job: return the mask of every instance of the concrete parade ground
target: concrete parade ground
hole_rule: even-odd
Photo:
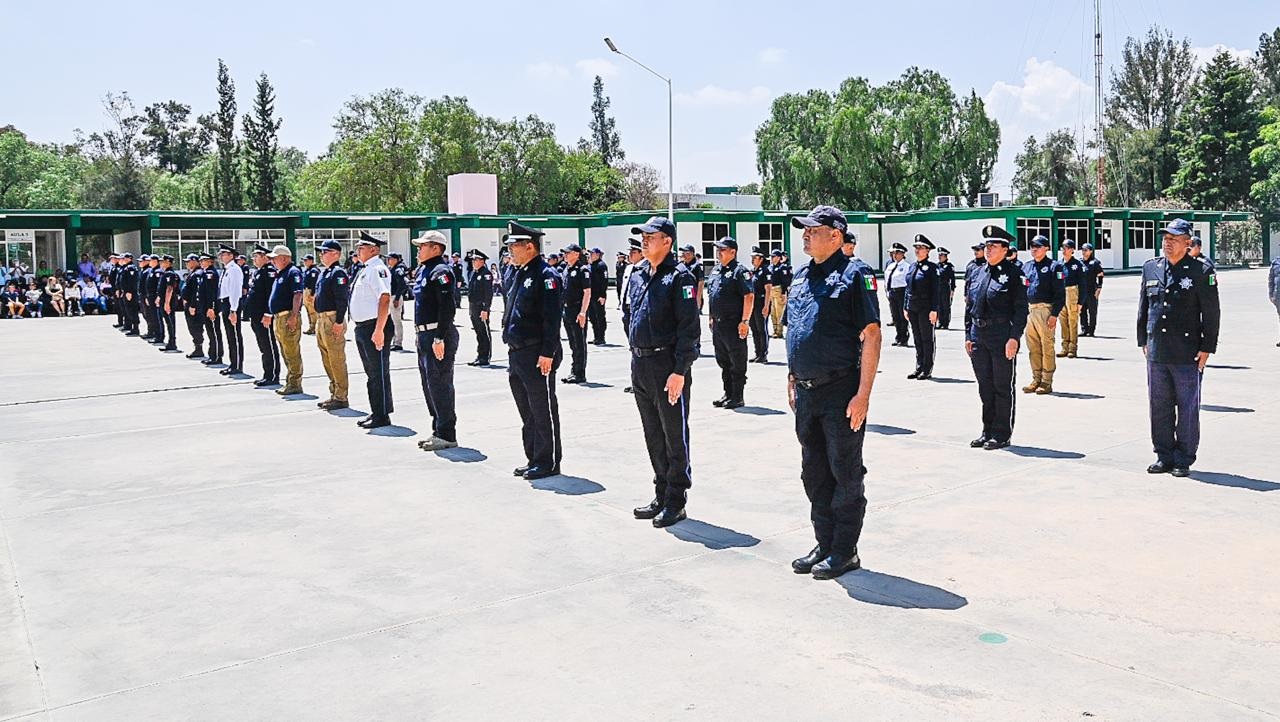
[[[318,411],[328,389],[313,336],[303,336],[306,394],[285,399],[118,332],[102,317],[0,322],[0,719],[107,720],[1005,720],[1236,720],[1280,717],[1280,466],[1276,446],[1280,397],[1280,331],[1262,270],[1222,271],[1222,340],[1204,376],[1201,453],[1189,479],[1152,475],[1144,360],[1134,341],[1137,276],[1106,279],[1097,338],[1081,338],[1079,359],[1060,359],[1053,397],[1018,394],[1014,446],[994,453],[967,447],[980,429],[979,400],[959,330],[940,331],[935,380],[907,381],[915,351],[884,345],[865,446],[869,508],[860,548],[864,569],[830,582],[793,574],[788,562],[813,546],[792,418],[785,401],[785,348],[774,339],[768,366],[750,365],[745,409],[713,409],[721,387],[707,331],[692,380],[693,483],[688,520],[662,531],[631,516],[653,494],[637,411],[626,393],[629,359],[612,294],[607,347],[589,347],[588,385],[559,388],[566,475],[529,483],[510,473],[524,461],[500,343],[491,369],[471,368],[475,342],[463,311],[457,380],[460,448],[434,454],[417,449],[431,429],[413,352],[393,353],[394,427],[367,432],[354,425],[369,409],[354,343],[348,344],[352,410]],[[246,372],[260,372],[257,350],[247,330]],[[1017,385],[1030,373],[1022,352]],[[180,321],[179,347],[192,348]]]

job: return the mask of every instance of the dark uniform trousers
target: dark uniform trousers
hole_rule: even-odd
[[[477,340],[477,360],[487,362],[491,359],[492,349],[492,335],[488,322],[482,320],[480,315],[482,311],[476,304],[469,307],[469,315]]]
[[[570,308],[565,307],[562,314],[563,322],[571,354],[571,374],[581,379],[585,379],[587,358],[586,328],[579,325],[576,319],[579,307]],[[588,319],[592,313],[588,309]]]
[[[194,346],[193,352],[202,352],[204,345],[204,319],[198,313],[192,313],[192,307],[185,307],[183,311],[189,333],[192,339]]]
[[[555,375],[563,359],[563,352],[558,348],[553,359],[551,372],[544,376],[538,368],[539,347],[536,343],[519,349],[511,348],[508,355],[509,384],[522,422],[522,438],[525,456],[530,465],[545,468],[559,467],[563,456]]]
[[[1160,363],[1147,360],[1151,433],[1154,452],[1162,463],[1176,467],[1190,467],[1195,463],[1200,434],[1199,415],[1202,376],[1197,363],[1185,364]]]
[[[1082,286],[1079,300],[1081,305],[1080,312],[1081,333],[1092,335],[1096,330],[1098,307],[1098,300],[1095,295],[1095,291],[1090,291],[1086,293]]]
[[[225,348],[222,331],[222,325],[216,322],[216,310],[215,312],[215,319],[209,319],[206,313],[204,317],[204,331],[205,335],[209,340],[210,352],[207,354],[210,359],[222,360],[224,354]]]
[[[951,319],[954,290],[952,290],[944,285],[940,292],[942,297],[939,303],[937,328],[949,328]]]
[[[601,303],[599,299],[593,297],[588,308],[588,321],[593,333],[593,341],[598,344],[604,344],[607,322],[605,304]]]
[[[856,393],[858,382],[858,369],[853,369],[849,375],[818,387],[807,390],[797,383],[795,391],[796,434],[801,446],[801,479],[811,506],[811,519],[819,548],[835,555],[851,555],[856,551],[863,525],[867,503],[864,485],[866,470],[862,460],[866,423],[857,431],[852,430],[846,412],[847,405]]]
[[[143,320],[145,324],[146,330],[143,334],[144,338],[153,339],[158,336],[154,305],[152,299],[144,294],[139,294],[136,298],[140,299],[139,303]]]
[[[170,311],[165,313],[163,296],[160,301],[161,305],[157,310],[161,320],[159,340],[165,342],[167,348],[176,348],[176,313],[172,310],[177,299],[171,300]]]
[[[387,419],[394,409],[391,390],[389,361],[393,330],[389,315],[384,324],[384,343],[381,350],[377,349],[372,338],[377,326],[377,319],[356,323],[355,338],[357,348],[367,380],[366,386],[371,408],[371,416],[376,419]]]
[[[733,399],[741,399],[744,393],[747,376],[747,340],[739,337],[737,319],[733,318],[713,319],[711,327],[713,346],[716,363],[721,369],[722,381],[726,398]]]
[[[929,318],[930,310],[907,311],[912,335],[915,340],[916,372],[932,374],[936,354],[935,337],[936,331]]]
[[[128,316],[128,324],[130,332],[141,332],[140,326],[141,300],[140,294],[135,292],[131,301],[122,299],[124,300]]]
[[[909,324],[904,321],[905,296],[906,291],[905,286],[901,288],[889,288],[888,295],[895,333],[895,342],[899,344],[907,344],[909,337]]]
[[[416,347],[419,363],[420,378],[426,403],[433,420],[432,429],[435,437],[448,441],[457,442],[454,373],[454,365],[460,337],[456,327],[451,325],[445,330],[444,360],[437,360],[432,348],[433,334],[419,331],[416,336]]]
[[[686,374],[681,396],[674,405],[669,402],[665,388],[668,377],[675,371],[675,353],[673,347],[659,351],[634,349],[631,365],[632,386],[652,467],[655,471],[655,498],[662,500],[668,508],[681,509],[685,506],[688,490],[691,486],[691,471],[688,421],[692,374]]]
[[[761,361],[767,360],[769,345],[769,334],[767,329],[766,318],[763,313],[763,303],[767,296],[756,294],[749,320],[749,327],[753,342],[755,357]]]
[[[262,326],[262,317],[248,319],[261,355],[263,374],[263,379],[274,383],[279,383],[281,364],[280,351],[276,335],[271,328]]]
[[[243,320],[238,312],[234,324],[231,320],[231,299],[219,299],[218,315],[222,322],[222,327],[225,331],[226,344],[228,353],[226,361],[230,369],[241,370],[243,366],[243,342],[241,321]]]
[[[1005,347],[1009,338],[1007,331],[997,335],[985,334],[980,329],[970,359],[977,380],[979,394],[982,404],[983,438],[1007,441],[1011,438],[1014,425],[1016,399],[1014,387],[1016,383],[1016,354],[1013,360],[1006,358]],[[1007,323],[1001,328],[1008,329]]]

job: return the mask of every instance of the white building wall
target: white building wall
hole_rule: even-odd
[[[542,228],[546,235],[543,238],[543,249],[545,253],[559,252],[565,247],[571,244],[575,244],[579,242],[579,236],[577,228]],[[588,249],[584,248],[584,252]]]
[[[141,253],[141,235],[139,231],[129,231],[121,233],[115,233],[113,239],[113,251],[119,253],[130,252],[136,256]]]
[[[751,222],[738,222],[736,225],[736,234],[734,237],[739,246],[740,255],[744,254],[749,255],[751,247],[759,243],[759,224],[753,221]],[[701,240],[701,234],[697,237]],[[696,246],[700,245],[695,243]]]
[[[497,259],[501,253],[501,237],[506,233],[505,229],[499,228],[461,228],[459,232],[460,252],[465,256],[466,252],[473,249],[479,249],[492,259]],[[448,235],[449,231],[443,231]]]
[[[880,225],[876,223],[856,223],[850,225],[850,231],[856,234],[858,241],[855,254],[861,260],[877,270],[882,270],[886,257],[881,248]]]
[[[965,257],[968,253],[959,253],[983,238],[983,228],[988,225],[1004,226],[1004,218],[973,218],[975,219],[922,221],[884,224],[881,254],[878,263],[867,262],[880,269],[888,262],[888,249],[894,243],[900,243],[908,248],[907,258],[914,258],[912,247],[916,234],[924,234],[934,245],[948,248],[953,258]],[[936,261],[936,252],[932,252],[930,258]]]
[[[616,253],[620,251],[626,253],[629,247],[629,239],[633,236],[630,232],[631,224],[586,228],[586,234],[587,247],[600,247],[604,253],[605,260],[612,264],[616,257]],[[678,238],[677,244],[685,242],[683,238]]]
[[[400,229],[394,228],[389,230],[387,253],[400,253],[403,258],[411,262],[415,255],[409,241],[409,229]],[[304,253],[300,247],[300,253]]]
[[[1121,256],[1120,250],[1122,241],[1123,221],[1110,219],[1097,220],[1098,233],[1109,232],[1112,248],[1108,249],[1099,249],[1095,238],[1095,256],[1103,265],[1105,269],[1117,269]]]

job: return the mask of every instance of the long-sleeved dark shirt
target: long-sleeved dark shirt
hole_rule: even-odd
[[[510,291],[505,298],[509,303],[509,309],[504,320],[503,340],[513,351],[536,345],[540,356],[553,357],[560,349],[561,298],[564,283],[559,271],[551,267],[540,257],[536,257],[511,274]]]

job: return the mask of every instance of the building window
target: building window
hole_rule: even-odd
[[[1018,218],[1017,223],[1017,244],[1020,251],[1029,248],[1030,240],[1039,234],[1050,238],[1052,223],[1051,219],[1043,218]]]
[[[1104,228],[1100,222],[1096,229],[1096,234],[1094,244],[1096,250],[1104,250],[1112,248],[1112,232],[1110,228]]]
[[[1059,246],[1068,239],[1074,241],[1078,248],[1090,239],[1090,231],[1091,221],[1087,220],[1073,219],[1067,219],[1058,221],[1059,242]]]
[[[760,223],[758,231],[759,245],[766,255],[775,250],[787,251],[784,244],[784,225],[781,223]]]
[[[708,258],[713,261],[717,258],[714,243],[721,238],[729,235],[729,227],[727,223],[702,223],[702,251],[701,255],[705,262]]]
[[[1156,248],[1155,241],[1155,221],[1130,221],[1130,248],[1136,250],[1140,249],[1153,250]]]

